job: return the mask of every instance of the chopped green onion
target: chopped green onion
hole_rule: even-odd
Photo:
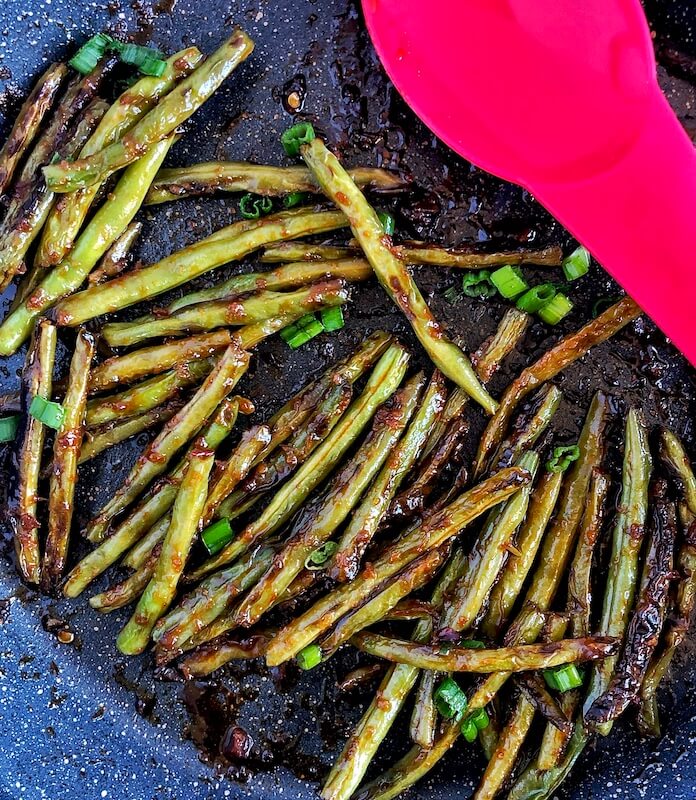
[[[313,337],[304,330],[297,330],[294,335],[290,338],[285,341],[292,350],[297,349],[311,340]]]
[[[476,298],[489,298],[496,294],[496,287],[491,280],[491,271],[483,269],[477,272],[470,272],[465,274],[462,280],[462,288],[465,295]]]
[[[166,63],[163,53],[157,49],[133,44],[121,44],[117,48],[120,60],[124,63],[133,65],[138,68],[141,73],[151,76],[160,77],[166,69]]]
[[[487,647],[483,641],[474,639],[464,639],[460,641],[460,646],[464,648],[471,649],[484,649]]]
[[[439,684],[433,695],[435,704],[439,712],[445,719],[460,718],[467,709],[468,703],[466,695],[456,682],[452,678],[448,677]]]
[[[263,215],[270,213],[273,207],[272,200],[267,197],[261,197],[247,192],[240,200],[239,205],[241,216],[246,219],[258,219]]]
[[[72,59],[68,62],[70,66],[78,72],[84,75],[88,74],[96,67],[98,62],[104,55],[107,49],[113,46],[114,40],[108,34],[100,33],[92,37],[80,48]]]
[[[292,325],[288,326],[280,331],[281,338],[293,349],[296,349],[309,341],[316,336],[324,331],[325,327],[322,321],[318,320],[315,314],[307,314]]]
[[[482,730],[490,725],[490,720],[485,708],[480,708],[473,712],[470,718],[473,723],[478,731]]]
[[[321,322],[323,325],[325,331],[330,332],[342,329],[345,324],[342,308],[339,306],[323,309],[320,313]]]
[[[451,287],[444,292],[444,297],[448,302],[453,304],[459,300],[461,296],[461,294],[455,287]]]
[[[566,278],[571,282],[583,276],[588,272],[591,258],[589,252],[582,246],[580,246],[570,254],[562,263],[563,270]]]
[[[323,567],[338,549],[338,544],[332,541],[328,541],[310,553],[304,564],[305,568],[311,571],[316,571],[322,569]]]
[[[18,415],[13,415],[13,416],[2,418],[0,420],[0,442],[5,442],[12,441],[15,439],[19,424],[20,416]]]
[[[531,288],[519,297],[516,302],[516,305],[519,309],[528,313],[534,313],[538,311],[552,299],[556,294],[556,288],[554,284],[550,283],[544,283]]]
[[[580,449],[578,445],[571,445],[569,446],[559,446],[554,448],[552,455],[546,465],[547,470],[554,473],[562,472],[566,471],[569,466],[580,457]]]
[[[285,195],[282,202],[284,207],[288,209],[299,205],[305,202],[311,198],[311,194],[307,192],[296,191]]]
[[[525,280],[520,269],[509,264],[494,271],[490,276],[490,280],[502,296],[507,299],[514,299],[527,290],[529,286]]]
[[[475,724],[471,718],[466,718],[462,723],[460,729],[462,734],[467,742],[472,743],[477,740],[478,734],[478,730]]]
[[[301,331],[309,336],[309,338],[313,338],[318,335],[324,332],[324,326],[318,319],[314,318],[311,321],[301,326],[300,329]]]
[[[300,147],[316,138],[315,132],[311,123],[306,122],[302,122],[294,125],[287,129],[281,136],[281,143],[287,155],[295,157],[300,156]]]
[[[395,218],[391,213],[383,211],[378,211],[377,215],[381,223],[385,233],[390,236],[394,235],[395,229]]]
[[[201,538],[203,543],[210,555],[214,555],[220,551],[232,540],[234,533],[229,519],[224,518],[217,521],[202,531]]]
[[[45,399],[39,396],[34,396],[29,408],[29,414],[33,417],[41,422],[48,427],[58,430],[64,420],[65,410],[60,404]]]
[[[280,330],[280,335],[283,340],[287,343],[296,336],[299,331],[299,329],[296,324],[292,324]]]
[[[572,310],[573,306],[572,302],[563,294],[559,292],[546,304],[538,311],[538,316],[545,322],[550,325],[555,325],[561,320]]]
[[[310,644],[303,649],[297,654],[296,659],[299,666],[302,670],[310,670],[320,664],[322,659],[322,655],[320,647],[315,644]]]
[[[575,664],[566,664],[550,669],[543,670],[544,679],[550,688],[563,693],[582,686],[583,682],[583,675]]]

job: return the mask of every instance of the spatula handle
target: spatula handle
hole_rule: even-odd
[[[696,149],[660,91],[656,89],[647,109],[645,125],[631,148],[613,168],[583,182],[539,185],[530,188],[539,200],[592,254],[654,321],[692,363],[696,365]]]

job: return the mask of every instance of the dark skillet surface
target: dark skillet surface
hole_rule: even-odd
[[[349,652],[308,676],[291,669],[268,674],[256,664],[232,668],[214,682],[189,685],[154,679],[149,658],[125,660],[115,652],[114,638],[127,613],[101,618],[81,599],[70,603],[41,598],[17,584],[7,551],[0,564],[0,795],[9,798],[123,798],[129,800],[242,797],[309,797],[363,706],[358,698],[337,696],[334,683],[355,663]],[[453,157],[410,115],[387,83],[370,48],[353,2],[343,0],[225,3],[214,0],[139,0],[98,9],[83,0],[4,0],[0,5],[0,109],[4,130],[31,81],[47,62],[63,55],[67,44],[102,28],[139,33],[170,51],[194,42],[208,52],[220,42],[232,22],[241,23],[257,42],[255,54],[206,106],[170,159],[172,164],[227,157],[284,164],[277,139],[290,120],[281,102],[288,90],[306,92],[302,113],[312,118],[349,163],[373,163],[402,168],[413,173],[418,187],[399,205],[397,228],[412,236],[432,236],[453,244],[484,239],[566,243],[565,235],[523,192],[486,176]],[[696,671],[690,646],[680,654],[674,671],[679,678],[663,696],[663,740],[642,743],[626,722],[581,761],[561,795],[576,798],[696,798],[696,758],[687,751],[696,734]],[[554,427],[559,437],[571,439],[593,389],[613,390],[621,413],[627,401],[641,404],[652,422],[668,421],[693,447],[694,373],[650,325],[640,321],[567,372],[559,381],[566,401]],[[324,364],[347,352],[369,330],[383,326],[412,341],[404,323],[377,287],[361,287],[354,295],[346,330],[339,336],[320,338],[294,354],[275,341],[263,345],[242,388],[257,404],[260,416],[275,407]],[[146,228],[138,254],[146,264],[233,220],[234,200],[229,198],[186,201],[145,212]],[[441,297],[456,276],[434,269],[417,271],[417,278],[439,317],[471,348],[492,332],[502,307],[473,301],[450,307]],[[475,747],[461,747],[410,796],[439,798],[466,797],[483,763]],[[126,445],[82,474],[78,513],[82,521],[116,488],[138,449]],[[656,30],[693,52],[691,1],[649,4]],[[579,307],[563,328],[574,329],[586,318],[595,299],[615,291],[597,269],[572,290]],[[536,325],[494,386],[496,393],[518,369],[554,341],[543,327]],[[254,739],[250,757],[244,764],[213,758],[227,729],[238,724]],[[696,92],[686,83],[663,73],[664,82],[687,127],[696,129]],[[0,365],[0,391],[16,386],[21,357]],[[381,764],[390,763],[404,748],[403,729],[382,749]],[[75,634],[71,644],[62,644],[57,635],[66,629]],[[474,434],[483,420],[472,413]],[[425,363],[416,348],[414,362]]]

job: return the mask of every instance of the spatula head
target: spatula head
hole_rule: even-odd
[[[454,150],[491,173],[529,187],[536,182],[574,181],[601,172],[620,160],[639,135],[657,85],[651,37],[639,0],[388,0],[364,0],[365,18],[374,42],[393,83],[424,122]]]

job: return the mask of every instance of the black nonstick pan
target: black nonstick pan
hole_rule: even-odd
[[[0,797],[16,800],[99,800],[189,800],[193,798],[311,798],[367,698],[337,693],[336,683],[356,662],[348,651],[312,673],[300,674],[293,667],[269,671],[254,662],[224,670],[211,681],[183,683],[173,672],[154,676],[150,657],[125,660],[115,649],[114,638],[128,613],[102,618],[82,600],[66,602],[40,596],[18,583],[8,545],[0,562]],[[293,119],[284,101],[291,91],[299,92],[301,118],[311,119],[345,161],[400,169],[412,175],[415,186],[407,197],[383,201],[396,212],[398,230],[413,239],[434,237],[447,243],[568,243],[567,235],[521,190],[491,178],[454,156],[414,118],[387,81],[366,36],[357,0],[6,0],[0,0],[0,134],[4,134],[28,88],[47,62],[63,56],[91,34],[104,28],[171,51],[193,43],[210,52],[236,22],[256,40],[256,52],[189,123],[189,132],[170,155],[171,165],[226,158],[285,164],[278,137]],[[628,723],[618,724],[610,738],[587,752],[562,791],[561,797],[579,799],[693,800],[696,796],[696,671],[692,645],[686,645],[674,665],[674,679],[661,695],[664,736],[660,741],[641,741]],[[571,438],[593,390],[601,387],[616,397],[617,417],[631,403],[642,405],[651,423],[665,422],[681,434],[694,454],[695,373],[649,322],[640,320],[567,371],[559,381],[566,402],[554,428]],[[396,331],[425,363],[405,323],[376,285],[357,288],[341,335],[317,339],[294,353],[277,340],[261,346],[242,388],[256,403],[261,418],[327,363],[349,351],[369,330],[381,327]],[[696,8],[692,0],[652,2],[647,5],[662,63],[661,80],[686,127],[696,135]],[[146,210],[138,258],[147,264],[231,221],[236,213],[235,197],[183,201]],[[442,296],[457,276],[433,267],[417,270],[416,277],[437,314],[470,349],[490,334],[502,312],[502,305],[466,299],[453,308]],[[522,366],[588,317],[597,299],[615,296],[616,288],[597,268],[573,290],[577,308],[557,331],[536,324],[493,388],[497,393]],[[468,796],[483,763],[476,747],[460,745],[410,796],[443,800]],[[83,522],[117,487],[145,439],[115,449],[81,474],[78,522]],[[389,764],[407,748],[407,732],[400,728],[386,741],[375,768]],[[0,362],[0,392],[16,388],[22,357]],[[655,208],[654,223],[669,237],[669,224]],[[11,467],[4,452],[2,486]],[[252,260],[221,272],[248,270]],[[473,434],[484,420],[472,412]],[[558,119],[559,136],[572,120]]]

